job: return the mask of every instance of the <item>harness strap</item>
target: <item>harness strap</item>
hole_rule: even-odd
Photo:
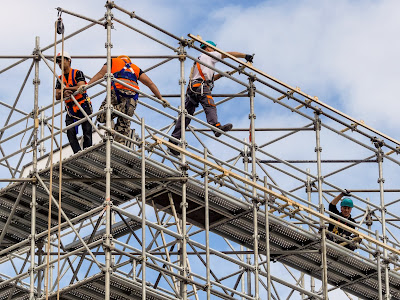
[[[199,63],[197,62],[196,61],[196,65],[200,75],[202,79],[206,82],[207,81],[202,71]]]

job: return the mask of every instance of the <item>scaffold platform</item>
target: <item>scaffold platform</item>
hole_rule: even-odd
[[[87,218],[99,213],[104,201],[105,185],[102,178],[106,157],[105,153],[106,145],[101,140],[99,143],[62,161],[63,176],[62,195],[62,208],[71,220]],[[305,230],[275,215],[270,212],[270,244],[271,258],[317,278],[321,278],[320,235]],[[327,247],[328,282],[362,299],[377,299],[378,275],[377,264],[328,240]],[[209,190],[210,230],[220,236],[225,237],[248,248],[253,249],[253,211],[250,203],[215,188]],[[112,177],[118,177],[116,181],[111,180],[111,198],[114,206],[119,206],[134,198],[141,196],[141,181],[137,180],[141,174],[141,153],[133,150],[129,152],[112,143],[111,155]],[[153,201],[159,209],[172,214],[171,198],[178,216],[181,212],[182,181],[176,180],[167,183],[161,180],[181,176],[180,172],[152,158],[146,158],[146,178],[156,178],[160,180],[146,182],[146,201]],[[32,196],[31,184],[27,184],[13,215],[12,221],[6,230],[2,252],[5,256],[8,248],[15,250],[13,246],[20,243],[23,248],[28,245],[22,242],[27,241],[30,234],[29,221],[31,217],[29,207]],[[204,184],[200,180],[187,177],[187,222],[204,229]],[[65,299],[100,299],[105,291],[99,288],[105,278],[101,273],[59,290]],[[125,279],[113,273],[111,287],[112,299],[139,299],[141,282]],[[25,183],[19,182],[11,184],[0,191],[1,227],[2,231],[15,201]],[[48,203],[49,198],[44,189],[38,185],[37,192],[37,233],[45,232],[47,228]],[[125,220],[130,228],[122,221],[112,225],[112,231],[115,239],[129,232],[141,229],[141,217],[133,216]],[[390,271],[390,293],[393,299],[400,299],[400,277],[395,271]],[[265,254],[265,212],[259,210],[258,219],[260,240],[259,247],[260,254]],[[57,198],[59,161],[53,167],[53,196]],[[37,172],[44,182],[49,183],[50,170],[48,165]],[[167,294],[161,297],[160,291],[152,293],[151,285],[148,289],[147,299],[169,299]],[[83,246],[79,240],[65,246],[65,251],[71,251]],[[56,229],[57,222],[56,207],[52,216],[52,226]],[[91,240],[95,241],[102,238],[104,232],[98,231]],[[46,166],[48,157],[44,157],[38,161],[38,166]],[[11,287],[7,285],[0,288],[1,295],[5,295]],[[24,290],[21,286],[13,291],[20,298]],[[24,174],[29,174],[29,166],[25,166]]]

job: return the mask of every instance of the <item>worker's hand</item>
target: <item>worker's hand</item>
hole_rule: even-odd
[[[87,88],[87,85],[85,84],[80,86],[79,86],[77,90],[78,94],[82,94]]]
[[[160,99],[163,103],[162,102],[163,107],[170,107],[170,104],[166,99],[162,98]]]
[[[345,191],[341,193],[345,196],[350,196],[351,192],[346,189],[343,190]]]
[[[66,98],[73,94],[73,91],[69,90],[64,90],[64,98]]]
[[[248,62],[253,63],[253,59],[255,54],[251,55],[250,54],[246,54],[245,56],[245,60]]]

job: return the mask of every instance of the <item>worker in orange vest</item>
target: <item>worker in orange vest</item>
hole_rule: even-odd
[[[64,51],[64,53],[59,52],[56,56],[56,62],[62,70],[62,80],[60,74],[59,79],[64,83],[64,96],[66,109],[67,113],[66,118],[66,125],[68,126],[85,117],[78,107],[70,97],[73,93],[77,91],[79,87],[86,84],[85,78],[83,72],[79,70],[71,68],[71,57],[68,52]],[[77,137],[78,130],[78,126],[75,126],[67,130],[67,136],[73,152],[76,153],[81,150]],[[88,116],[92,114],[92,107],[90,99],[85,91],[74,96]],[[82,124],[81,122],[83,134],[83,148],[91,147],[92,143],[92,127],[88,120],[84,122]],[[56,98],[57,100],[61,99],[61,83],[57,80],[56,87]],[[62,57],[64,57],[64,61],[62,64]]]
[[[111,59],[111,72],[115,78],[122,81],[128,85],[133,87],[139,90],[138,81],[139,81],[148,87],[153,92],[156,97],[162,101],[164,107],[169,106],[168,100],[163,99],[157,87],[147,75],[136,65],[132,63],[130,58],[126,55],[122,55]],[[133,116],[136,107],[139,94],[130,88],[116,82],[112,82],[111,101],[114,110],[117,110],[131,117]],[[130,131],[130,120],[112,113],[112,120],[117,116],[117,121],[114,127],[114,130],[124,136],[128,136]],[[102,78],[107,72],[107,65],[105,64],[99,72],[89,81],[88,85]],[[98,115],[97,119],[101,124],[106,122],[106,112]],[[121,143],[125,143],[125,139],[120,136],[115,136],[114,140]],[[106,98],[100,106],[100,111],[106,104]],[[83,89],[87,87],[82,87]]]

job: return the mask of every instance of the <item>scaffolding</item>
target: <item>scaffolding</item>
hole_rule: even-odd
[[[62,144],[62,133],[77,124],[62,127],[63,108],[59,100],[54,104],[39,97],[39,84],[58,78],[53,65],[53,56],[43,52],[54,49],[54,44],[41,48],[38,36],[31,56],[0,56],[1,59],[19,59],[0,71],[2,77],[16,68],[28,64],[28,71],[14,102],[0,102],[9,111],[0,135],[0,182],[8,183],[0,191],[0,299],[306,299],[333,299],[339,290],[350,299],[400,299],[399,218],[397,211],[400,189],[398,185],[400,142],[351,117],[302,91],[283,82],[211,45],[214,50],[228,57],[219,61],[226,71],[206,65],[196,57],[198,53],[207,53],[196,45],[205,42],[198,36],[179,37],[107,0],[105,17],[97,20],[60,8],[59,12],[89,21],[88,25],[65,37],[65,41],[94,26],[106,31],[106,56],[84,55],[72,58],[106,58],[109,65],[106,77],[88,86],[88,92],[102,85],[105,89],[93,95],[92,99],[106,94],[106,125],[93,124],[94,145],[73,155],[69,144]],[[160,100],[142,90],[133,89],[140,94],[138,109],[132,118],[111,108],[111,81],[125,84],[111,75],[112,26],[120,26],[165,47],[167,55],[130,55],[134,59],[146,59],[152,63],[146,72],[155,71],[179,74],[179,92],[163,94],[164,99],[179,99],[179,105],[163,108]],[[185,110],[186,68],[197,62],[224,76],[231,83],[213,94],[221,115],[239,111],[248,114],[250,125],[238,127],[216,139],[212,131],[217,129],[202,120],[202,109],[191,116]],[[355,201],[353,229],[330,218],[331,213],[325,209],[332,197],[349,188]],[[111,112],[131,120],[134,129],[124,144],[114,142],[115,132],[112,127]],[[328,221],[357,235],[363,240],[341,240],[339,244],[329,240]],[[33,71],[34,90],[31,111],[18,103]],[[168,134],[180,115],[192,119],[191,124],[186,131],[182,117],[182,140],[175,140]],[[272,106],[278,116],[274,120],[282,127],[275,127],[264,117]],[[157,32],[156,38],[137,27],[135,21]],[[348,186],[349,178],[362,177],[358,186]],[[181,153],[179,157],[171,156],[167,146]],[[359,248],[354,252],[342,246],[353,244]],[[39,76],[39,65],[50,73]],[[48,154],[45,149],[54,143],[56,148]],[[61,123],[59,128],[51,121],[53,117]],[[95,111],[90,117],[94,119],[100,113]],[[29,136],[22,146],[25,133]]]

